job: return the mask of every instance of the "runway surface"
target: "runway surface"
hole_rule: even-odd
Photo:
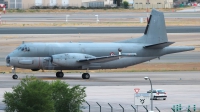
[[[23,28],[19,27],[13,27],[11,28],[0,28],[0,34],[77,34],[81,33],[82,34],[87,34],[104,33],[138,33],[142,33],[145,31],[145,27],[33,27],[35,28],[27,27]],[[199,33],[200,31],[200,26],[183,26],[185,27],[180,26],[177,26],[173,27],[166,27],[167,33]]]
[[[141,85],[147,85],[150,83],[144,80],[144,76],[149,76],[153,80],[153,84],[156,85],[199,85],[200,83],[200,77],[199,72],[131,72],[123,73],[90,73],[91,77],[89,80],[85,80],[81,79],[82,73],[65,73],[65,74],[64,78],[60,79],[72,85],[90,86],[122,86]],[[12,73],[6,74],[1,73],[0,76],[0,88],[10,88],[13,86],[18,84],[20,80],[20,78],[24,78],[27,75],[31,76],[32,75],[36,76],[36,77],[41,79],[50,81],[53,80],[57,80],[57,79],[54,72],[32,72],[28,73],[16,73],[20,76],[18,80],[13,80],[12,77]]]
[[[147,17],[147,13],[145,12],[108,12],[81,12],[71,13],[67,12],[69,13],[10,13],[3,15],[2,16],[2,20],[5,21],[48,21],[65,21],[66,19],[66,15],[68,15],[68,21],[81,20],[95,20],[96,18],[95,14],[96,16],[97,14],[100,20],[105,19],[128,19],[141,18],[141,17],[145,18]],[[200,18],[200,16],[198,12],[188,13],[170,12],[166,12],[168,13],[164,13],[166,19],[167,18],[189,18],[193,19],[196,18]]]

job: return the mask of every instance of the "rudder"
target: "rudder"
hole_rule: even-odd
[[[161,43],[168,42],[168,40],[166,30],[164,15],[162,12],[159,12],[153,9],[151,13],[149,21],[147,26],[146,27],[144,34],[145,35],[144,38],[145,36],[144,40],[145,42],[143,43],[152,44],[156,44]]]

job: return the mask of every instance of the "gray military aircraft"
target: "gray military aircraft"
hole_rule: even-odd
[[[151,13],[150,17],[143,36],[138,38],[134,38],[117,42],[109,43],[23,43],[7,56],[6,59],[7,66],[13,66],[13,74],[12,78],[17,79],[18,77],[15,72],[15,68],[19,68],[30,69],[33,71],[37,71],[41,69],[44,70],[60,70],[56,73],[56,77],[61,78],[64,76],[62,70],[86,70],[86,73],[83,73],[82,76],[83,79],[89,79],[90,77],[88,70],[91,69],[113,69],[122,68],[141,63],[157,58],[167,54],[187,51],[194,50],[194,47],[181,47],[169,46],[175,42],[168,42],[164,17],[163,13],[153,9]]]

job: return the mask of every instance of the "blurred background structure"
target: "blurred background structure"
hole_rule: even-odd
[[[200,0],[0,0],[0,4],[5,4],[7,9],[47,9],[51,8],[56,9],[77,8],[89,8],[87,7],[94,8],[105,8],[105,7],[109,8],[122,7],[124,2],[125,1],[129,3],[129,8],[139,9],[154,8],[174,8],[179,7],[196,6],[200,5]]]

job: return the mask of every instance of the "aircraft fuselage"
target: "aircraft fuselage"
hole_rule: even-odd
[[[7,66],[8,65],[14,66],[18,68],[33,69],[38,69],[59,70],[72,70],[93,69],[111,69],[122,68],[140,63],[154,59],[166,54],[177,52],[178,51],[171,51],[172,47],[167,47],[163,49],[148,49],[142,48],[146,45],[135,43],[137,44],[131,43],[24,43],[8,55],[9,58],[10,56],[10,62],[7,62]],[[89,55],[87,54],[97,57],[114,55],[118,55],[119,53],[118,49],[122,49],[122,53],[133,53],[137,54],[133,57],[128,57],[120,58],[116,60],[102,63],[83,63],[77,62],[77,60],[85,58],[84,56]],[[64,58],[59,60],[67,64],[64,65],[66,66],[59,66],[51,62],[52,55],[56,55],[58,54],[67,54],[69,55]]]

